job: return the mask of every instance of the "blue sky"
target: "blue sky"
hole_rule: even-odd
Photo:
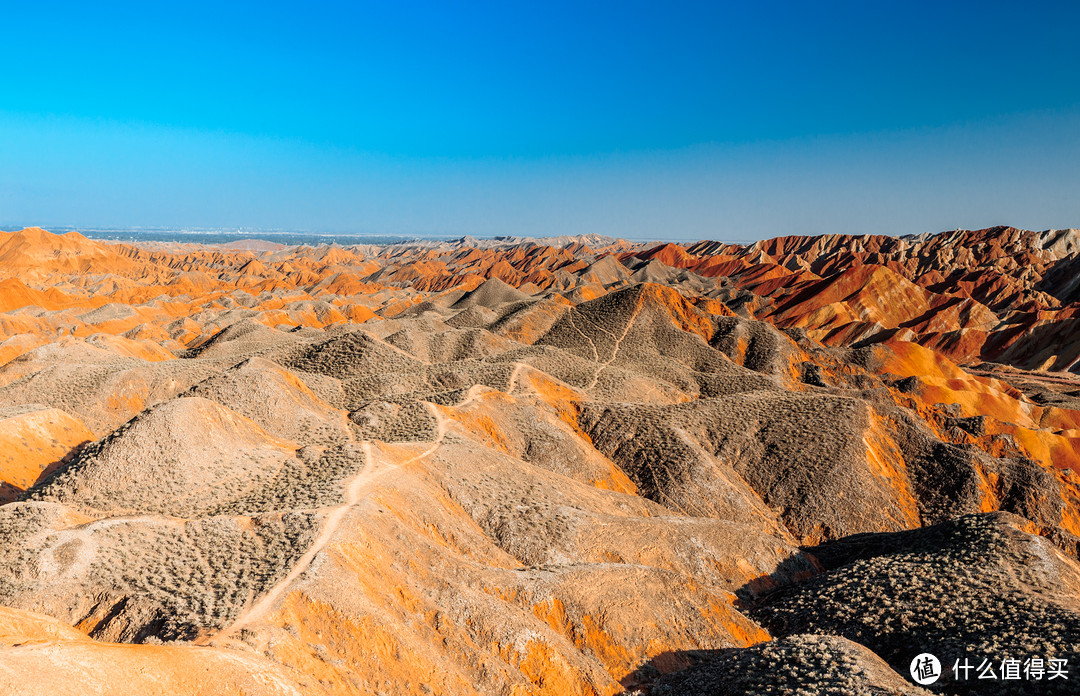
[[[785,234],[880,232],[898,234],[1005,223],[1034,228],[1080,225],[1080,54],[1074,46],[1080,6],[1075,3],[764,2],[752,3],[332,3],[68,3],[5,4],[0,11],[6,46],[0,74],[0,225],[265,227],[379,234],[553,234],[593,232],[638,238],[749,239]]]

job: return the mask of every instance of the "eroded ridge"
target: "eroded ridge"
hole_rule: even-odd
[[[214,694],[691,694],[783,691],[925,693],[908,680],[909,653],[1032,655],[1076,663],[1080,523],[1080,382],[1070,373],[1030,369],[1069,366],[1068,348],[1046,338],[1053,362],[1030,348],[1040,334],[957,270],[1011,273],[1003,254],[1021,251],[1041,280],[1015,284],[1016,297],[1052,322],[1073,300],[1056,274],[1072,266],[1069,236],[1000,230],[903,240],[790,238],[749,245],[638,245],[607,239],[232,251],[185,244],[148,249],[30,231],[0,237],[4,292],[0,325],[0,689],[41,694],[78,692],[80,684],[121,683],[138,693]],[[41,245],[33,269],[19,260],[27,244]],[[991,260],[945,252],[967,244]],[[947,683],[952,693],[974,693],[975,686]]]

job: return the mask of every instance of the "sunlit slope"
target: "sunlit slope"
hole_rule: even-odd
[[[709,688],[768,689],[771,664],[787,660],[798,684],[909,692],[899,642],[960,651],[1005,650],[1051,615],[1060,639],[1043,646],[1072,656],[1080,507],[1080,384],[1069,375],[970,362],[923,339],[933,325],[993,333],[1005,311],[974,292],[956,301],[936,282],[907,278],[923,262],[891,263],[892,242],[844,239],[786,240],[739,248],[424,245],[341,249],[303,247],[255,253],[192,245],[124,246],[25,232],[13,258],[51,259],[2,306],[0,356],[0,614],[0,676],[19,674],[13,693],[105,693],[105,683],[140,694],[615,694],[631,689],[710,694]],[[911,581],[916,566],[930,568],[955,601],[972,598],[971,612],[936,613],[933,626],[911,623],[941,598]],[[885,600],[901,585],[907,625],[895,625]],[[1014,616],[994,610],[1002,592],[1016,599]],[[717,684],[717,676],[738,668],[746,681]],[[902,315],[908,334],[886,326]],[[993,585],[997,600],[975,600]]]

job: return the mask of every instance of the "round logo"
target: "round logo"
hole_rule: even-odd
[[[941,675],[941,666],[939,661],[933,654],[927,653],[922,653],[915,657],[910,664],[910,671],[911,677],[918,685],[928,685],[937,682]]]

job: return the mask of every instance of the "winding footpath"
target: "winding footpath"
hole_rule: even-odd
[[[291,570],[230,624],[216,633],[197,642],[201,644],[208,644],[234,633],[244,626],[262,619],[291,584],[307,571],[318,554],[326,548],[349,512],[366,498],[367,492],[375,482],[394,470],[430,456],[438,449],[447,431],[447,419],[431,404],[426,404],[438,423],[436,438],[429,447],[419,454],[399,463],[389,463],[372,441],[363,441],[361,445],[365,458],[364,468],[346,485],[346,501],[341,505],[331,509],[326,517],[319,534],[304,554],[296,561]]]
[[[233,634],[243,627],[264,618],[288,587],[308,570],[319,553],[325,549],[350,511],[365,499],[373,484],[391,472],[430,456],[436,452],[446,435],[449,425],[448,420],[433,403],[425,403],[437,424],[436,437],[429,447],[417,455],[398,463],[389,462],[373,441],[365,440],[361,444],[365,459],[364,468],[346,485],[346,499],[344,503],[330,510],[317,537],[284,577],[267,590],[263,595],[228,625],[214,634],[195,642],[199,644],[209,644]],[[525,364],[516,361],[509,379],[506,393],[511,394],[515,390]],[[459,408],[465,407],[487,392],[475,385],[467,392],[467,398],[454,407]]]

